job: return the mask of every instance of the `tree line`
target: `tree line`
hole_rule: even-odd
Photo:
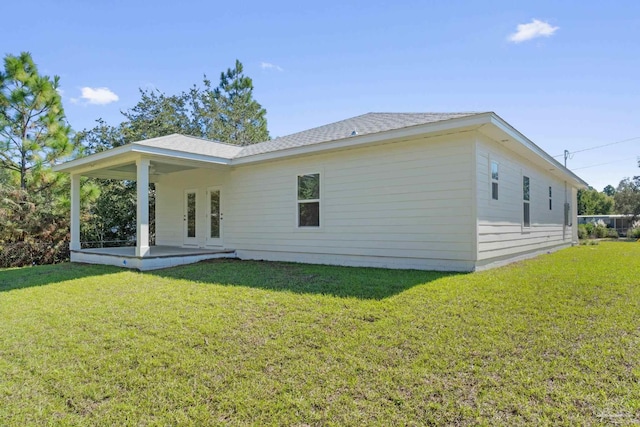
[[[626,178],[620,181],[617,187],[608,184],[601,192],[591,187],[587,189],[579,190],[577,197],[577,211],[578,215],[607,215],[614,214],[629,215],[635,218],[640,217],[640,176],[635,176],[632,178]]]
[[[70,182],[67,174],[54,173],[51,168],[56,162],[96,153],[136,141],[177,133],[239,145],[246,145],[269,140],[265,109],[253,98],[253,82],[244,72],[242,63],[236,59],[234,66],[221,73],[218,85],[214,85],[205,75],[201,83],[177,94],[168,94],[156,89],[140,90],[140,99],[134,106],[121,112],[122,122],[112,125],[99,118],[93,128],[74,132],[67,121],[59,92],[60,78],[40,74],[31,54],[24,52],[18,55],[5,55],[4,70],[0,71],[0,267],[60,262],[69,258],[69,232]],[[129,181],[83,178],[81,189],[81,240],[92,245],[102,245],[106,242],[133,242],[136,225],[136,183]],[[154,219],[155,189],[150,185],[150,218]]]

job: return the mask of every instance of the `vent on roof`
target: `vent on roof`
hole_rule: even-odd
[[[351,132],[351,136],[356,136],[358,135],[358,131],[355,129]]]

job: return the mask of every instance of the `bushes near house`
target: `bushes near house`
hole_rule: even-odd
[[[578,237],[580,240],[584,240],[589,238],[589,233],[587,229],[587,224],[579,224],[578,227]]]
[[[633,238],[636,239],[640,239],[640,227],[635,227],[637,228],[630,229],[628,232],[627,237]]]
[[[27,240],[8,243],[0,246],[0,268],[25,266],[30,265],[57,264],[69,260],[69,243],[67,239],[56,242],[37,239],[25,239]]]
[[[594,234],[596,238],[603,238],[607,237],[608,233],[608,229],[606,226],[598,224],[595,228],[594,230]]]
[[[619,236],[617,232],[614,228],[609,228],[603,221],[599,221],[595,223],[589,222],[585,224],[578,224],[578,238],[582,240],[587,239],[600,238],[612,238],[617,239]]]

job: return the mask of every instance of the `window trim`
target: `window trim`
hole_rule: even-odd
[[[523,174],[522,177],[522,200],[523,204],[522,219],[522,228],[528,230],[531,228],[531,182],[530,177]],[[525,209],[527,210],[528,216],[528,224],[526,221]],[[525,179],[527,183],[527,193],[525,193]]]
[[[499,201],[499,190],[500,166],[499,162],[490,159],[489,166],[490,188],[490,197],[491,195],[490,201]],[[497,178],[494,179],[493,174],[493,165],[496,165]],[[495,184],[496,186],[495,198],[493,189]]]
[[[324,187],[323,182],[322,184],[323,171],[319,169],[313,171],[297,173],[295,177],[295,183],[294,187],[295,195],[295,230],[300,231],[307,231],[314,232],[322,229],[323,221],[322,203]],[[318,175],[319,189],[318,199],[299,199],[299,178],[306,175]],[[304,203],[318,203],[318,226],[300,226],[300,205]]]

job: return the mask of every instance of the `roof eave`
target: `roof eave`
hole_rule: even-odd
[[[564,175],[568,177],[576,184],[580,187],[585,188],[589,186],[586,182],[551,156],[499,116],[495,113],[491,113],[491,124],[521,144],[529,150],[533,152],[553,166],[555,170],[559,171]]]
[[[103,163],[134,153],[144,156],[161,157],[204,163],[208,163],[224,165],[229,165],[232,159],[201,154],[190,153],[186,152],[131,143],[126,145],[90,155],[53,166],[53,170],[57,172],[74,173],[80,172],[93,167],[98,167]]]

